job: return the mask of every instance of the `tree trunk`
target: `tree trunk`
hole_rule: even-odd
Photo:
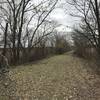
[[[97,21],[98,29],[98,52],[100,56],[100,16],[99,18],[100,14],[99,16],[100,12],[99,14],[99,8],[98,4],[99,4],[97,0],[95,0],[95,13]]]
[[[21,41],[21,37],[23,25],[24,14],[25,12],[24,13],[25,7],[25,0],[23,0],[23,5],[21,18],[21,24],[19,28],[18,38],[17,49],[17,59],[19,63],[20,53],[20,49]]]
[[[5,56],[6,55],[6,51],[7,41],[7,33],[8,27],[8,23],[6,23],[6,26],[4,36],[4,44],[3,55]]]

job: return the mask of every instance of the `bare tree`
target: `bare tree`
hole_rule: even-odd
[[[92,43],[99,53],[100,53],[100,27],[99,29],[100,25],[100,4],[99,0],[71,0],[71,2],[66,2],[76,9],[77,10],[71,13],[72,16],[81,18],[82,22],[83,24],[84,22],[84,26],[86,26],[89,32],[88,33],[90,34],[84,34],[85,33],[84,32],[80,34],[83,34],[83,36],[85,36],[86,39],[87,37],[90,42],[93,41],[93,43]],[[75,14],[77,11],[77,15]],[[81,28],[81,25],[80,26]]]
[[[8,27],[8,23],[6,23],[5,31],[4,36],[4,46],[3,55],[5,56],[6,55],[6,51],[7,41],[7,33]]]
[[[55,32],[51,38],[51,44],[53,47],[54,49],[55,47],[55,53],[60,54],[61,54],[65,52],[70,51],[71,47],[70,49],[70,45],[67,39],[67,35],[66,34],[62,34],[62,32],[59,32],[55,31]]]
[[[44,23],[44,21],[45,23],[47,18],[54,9],[58,1],[58,0],[53,1],[53,2],[50,0],[43,0],[41,1],[37,4],[35,4],[33,0],[21,0],[17,1],[13,0],[3,0],[5,1],[1,1],[0,8],[1,12],[0,13],[1,16],[0,17],[2,20],[1,26],[3,31],[5,30],[4,25],[3,23],[7,23],[9,24],[8,35],[10,42],[10,47],[12,48],[13,56],[12,58],[14,63],[15,63],[15,61],[19,60],[20,56],[20,52],[23,47],[23,40],[25,44],[25,40],[26,42],[26,46],[24,44],[24,48],[25,47],[27,47],[27,43],[29,48],[30,46],[30,48],[34,46],[34,42],[38,32],[40,29],[40,28]],[[50,34],[50,32],[48,33],[43,32],[45,33],[44,36],[40,35],[41,38],[42,38]],[[38,42],[40,42],[40,38]],[[31,29],[31,33],[30,31]]]

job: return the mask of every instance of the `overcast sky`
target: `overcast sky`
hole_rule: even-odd
[[[76,18],[69,15],[69,11],[70,13],[72,8],[71,7],[71,6],[66,3],[66,0],[59,0],[59,1],[56,7],[50,15],[50,17],[51,19],[56,21],[60,24],[63,24],[61,26],[56,29],[59,31],[66,31],[70,32],[72,29],[71,28],[79,22],[75,20],[78,20]],[[34,0],[34,3],[37,4],[43,0]],[[70,28],[67,27],[68,25],[69,27]]]
[[[65,26],[67,26],[73,27],[73,25],[77,24],[79,22],[78,19],[75,18],[69,15],[69,14],[71,7],[69,5],[65,5],[66,1],[65,3],[65,0],[60,0],[58,4],[56,9],[52,12],[50,18],[51,16],[51,19],[55,20],[59,23],[63,25],[57,29],[60,31],[71,31],[71,29]]]

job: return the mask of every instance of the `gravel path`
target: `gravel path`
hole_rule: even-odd
[[[13,76],[12,79],[17,80],[17,91],[16,95],[18,100],[100,100],[100,77],[91,69],[90,68],[88,63],[82,59],[79,58],[71,55],[72,54],[63,54],[65,55],[60,55],[49,58],[36,62],[36,63],[23,66],[20,66],[12,70],[12,71],[10,74]],[[20,99],[18,99],[19,98],[20,96]]]

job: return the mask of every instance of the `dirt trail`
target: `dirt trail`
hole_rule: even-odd
[[[38,62],[34,64],[24,66],[20,66],[17,68],[13,69],[12,73],[14,77],[17,81],[18,87],[17,85],[18,90],[17,92],[17,96],[22,96],[24,99],[21,100],[100,100],[100,76],[96,75],[90,68],[88,63],[82,59],[79,58],[71,55],[69,52],[68,54],[60,55],[45,59]]]

